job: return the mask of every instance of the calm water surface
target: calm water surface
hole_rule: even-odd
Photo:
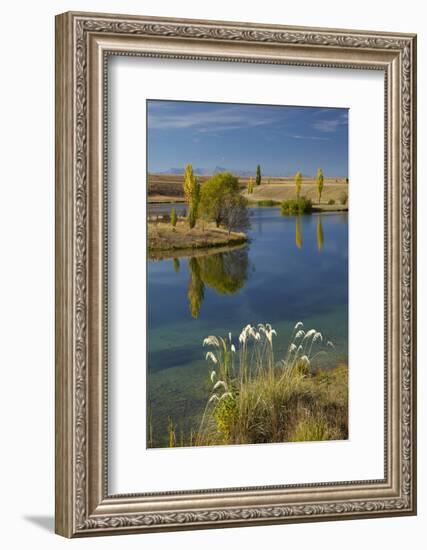
[[[293,327],[297,321],[303,321],[305,329],[315,328],[335,344],[337,356],[347,358],[348,349],[348,213],[326,213],[295,217],[282,217],[278,208],[251,208],[250,243],[243,248],[191,258],[187,257],[148,262],[148,343],[147,398],[153,446],[167,446],[167,428],[169,417],[176,426],[176,435],[179,443],[181,437],[187,438],[192,429],[197,429],[200,415],[210,394],[209,367],[205,360],[206,348],[201,347],[203,339],[210,334],[226,336],[230,331],[236,343],[241,330],[246,324],[271,323],[278,333],[274,341],[276,358],[280,358],[288,346]],[[169,212],[172,206],[179,210],[183,205],[150,205],[150,213]]]

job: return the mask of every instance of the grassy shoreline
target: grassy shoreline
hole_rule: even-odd
[[[348,212],[348,205],[343,205],[337,204],[333,205],[325,204],[314,204],[313,203],[311,213],[328,212]],[[281,204],[279,201],[272,201],[272,203],[269,201],[251,201],[247,204],[249,208],[280,208]]]
[[[208,256],[238,250],[247,247],[247,241],[239,244],[223,245],[205,247],[193,248],[169,249],[153,249],[148,251],[148,256],[150,260],[156,260],[188,258],[204,258]]]
[[[185,204],[186,202],[184,197],[170,196],[165,195],[163,196],[148,196],[147,200],[148,204],[166,204],[170,203],[177,204]]]
[[[172,257],[175,252],[183,251],[187,252],[191,250],[215,248],[235,246],[244,244],[248,241],[248,237],[245,233],[235,232],[230,232],[211,223],[202,224],[199,221],[193,229],[189,228],[186,221],[179,220],[175,228],[169,223],[164,222],[148,223],[148,251],[150,256],[158,254],[163,254],[170,253]]]
[[[325,204],[313,204],[312,208],[312,212],[316,213],[321,212],[348,212],[349,209],[348,204],[344,205],[338,204],[333,205]],[[254,201],[248,200],[248,208],[279,208],[282,203],[279,201],[272,201],[266,200]],[[167,204],[185,204],[185,200],[178,199],[175,197],[165,197],[165,200],[152,200],[148,197],[148,204],[156,205]]]

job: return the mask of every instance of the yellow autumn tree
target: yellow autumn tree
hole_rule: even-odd
[[[195,176],[193,170],[192,164],[187,164],[185,168],[183,189],[185,201],[188,205],[190,205],[192,193],[193,193],[195,184]]]
[[[324,185],[324,177],[322,169],[319,168],[317,172],[316,182],[318,197],[318,201],[320,205],[320,203],[321,197]]]
[[[295,177],[296,195],[297,199],[301,198],[300,197],[302,181],[302,176],[301,172],[298,171],[295,175]]]
[[[183,189],[185,200],[189,207],[188,220],[190,228],[192,228],[195,226],[198,216],[198,209],[200,198],[200,185],[197,180],[196,176],[194,175],[193,168],[191,164],[187,164],[185,168]]]

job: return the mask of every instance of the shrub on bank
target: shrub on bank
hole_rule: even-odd
[[[312,201],[306,197],[302,197],[298,199],[292,199],[286,200],[281,203],[281,211],[282,215],[294,215],[311,213],[312,209]]]

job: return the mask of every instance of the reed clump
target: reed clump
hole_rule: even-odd
[[[323,334],[313,329],[306,331],[300,321],[294,328],[285,358],[275,359],[273,340],[277,332],[268,324],[260,324],[256,327],[246,325],[235,344],[230,333],[227,338],[208,336],[202,344],[210,349],[205,353],[210,369],[211,392],[204,411],[199,429],[193,440],[193,445],[240,444],[348,439],[348,368],[344,363],[330,368],[317,368],[317,360],[323,355],[337,363],[334,353],[334,345],[330,342],[323,342]]]

